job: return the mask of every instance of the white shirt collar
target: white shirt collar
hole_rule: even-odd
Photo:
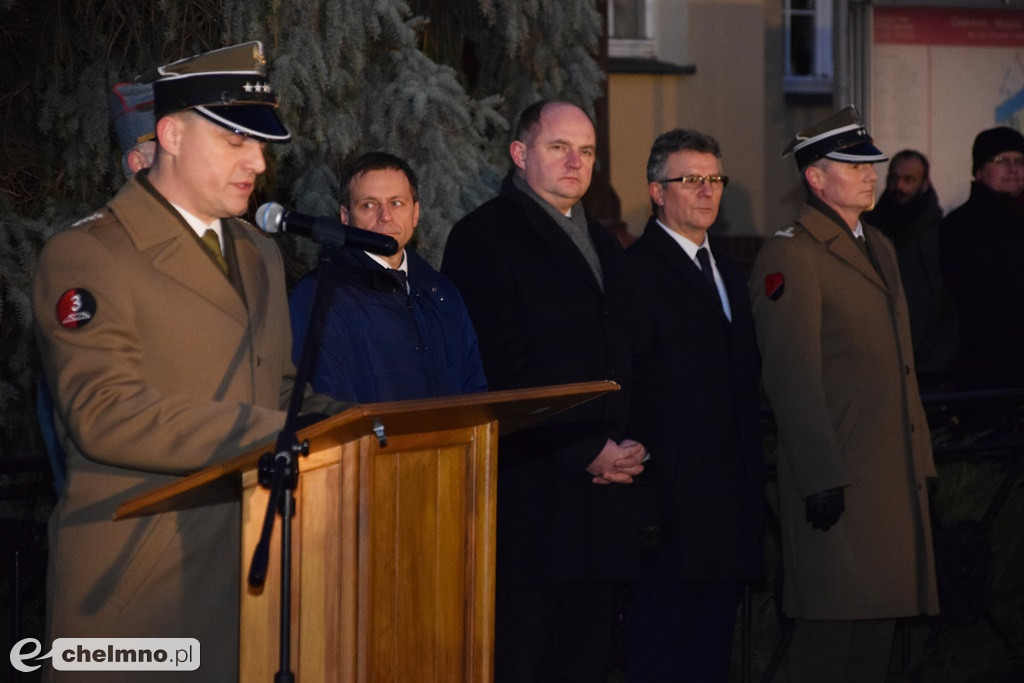
[[[224,250],[224,240],[222,232],[221,219],[215,219],[211,224],[204,224],[202,220],[178,205],[172,203],[172,205],[179,213],[186,222],[201,239],[207,230],[213,230],[218,236],[221,246],[222,253]]]
[[[703,270],[696,256],[699,249],[706,248],[712,268],[716,288],[726,317],[731,321],[732,317],[731,304],[721,275],[718,271],[717,265],[705,233],[703,242],[699,245],[672,230],[656,218],[657,224],[671,237],[677,242],[699,269]]]
[[[381,256],[368,252],[364,252],[374,261],[387,269],[393,269],[388,262],[384,260]],[[408,260],[405,256],[405,251],[403,248],[402,253],[402,260],[398,268],[393,270],[400,270],[406,273],[408,277]]]
[[[705,236],[703,243],[698,245],[686,237],[672,230],[658,219],[656,219],[657,224],[682,247],[689,257],[696,262],[697,251],[702,247],[707,247],[707,237]],[[713,264],[714,258],[709,247],[708,249],[709,255]]]

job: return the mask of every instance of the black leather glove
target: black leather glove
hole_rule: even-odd
[[[809,495],[805,498],[806,506],[805,512],[807,521],[811,523],[813,528],[826,531],[836,523],[845,509],[844,493],[842,487],[837,487]]]

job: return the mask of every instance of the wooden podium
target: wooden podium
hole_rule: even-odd
[[[482,682],[492,680],[497,438],[582,402],[619,388],[614,382],[590,382],[529,389],[356,406],[299,433],[310,442],[310,455],[299,460],[300,473],[292,531],[291,632],[291,667],[298,681]],[[116,511],[117,518],[175,510],[241,493],[242,529],[240,681],[272,681],[278,668],[280,553],[280,521],[275,526],[267,580],[261,593],[250,591],[246,581],[251,557],[260,534],[269,493],[257,484],[257,462],[270,445],[131,500]]]

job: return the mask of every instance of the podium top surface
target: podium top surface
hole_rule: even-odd
[[[514,432],[569,408],[620,388],[614,381],[593,381],[531,388],[402,401],[356,405],[297,433],[299,441],[308,440],[313,452],[366,436],[374,436],[374,426],[382,425],[386,437],[463,428],[497,421],[500,436]],[[115,512],[114,519],[142,516],[195,506],[210,498],[220,500],[237,495],[241,474],[257,466],[260,456],[274,448],[274,443],[268,443],[247,453],[209,467],[123,503]],[[215,488],[219,495],[210,492]]]

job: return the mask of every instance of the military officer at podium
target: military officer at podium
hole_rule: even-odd
[[[196,638],[200,644],[200,666],[188,679],[222,683],[237,679],[240,555],[238,502],[233,500],[136,519],[111,521],[119,504],[155,487],[273,440],[283,426],[293,373],[283,266],[275,244],[241,219],[258,177],[265,169],[265,144],[286,142],[291,136],[274,111],[279,101],[271,85],[261,43],[249,41],[161,66],[154,88],[157,149],[152,167],[133,176],[107,205],[54,236],[42,251],[32,290],[38,342],[67,461],[68,484],[50,520],[46,638]],[[84,671],[57,671],[46,663],[47,679],[91,680]],[[141,673],[101,671],[95,680],[140,680]]]

